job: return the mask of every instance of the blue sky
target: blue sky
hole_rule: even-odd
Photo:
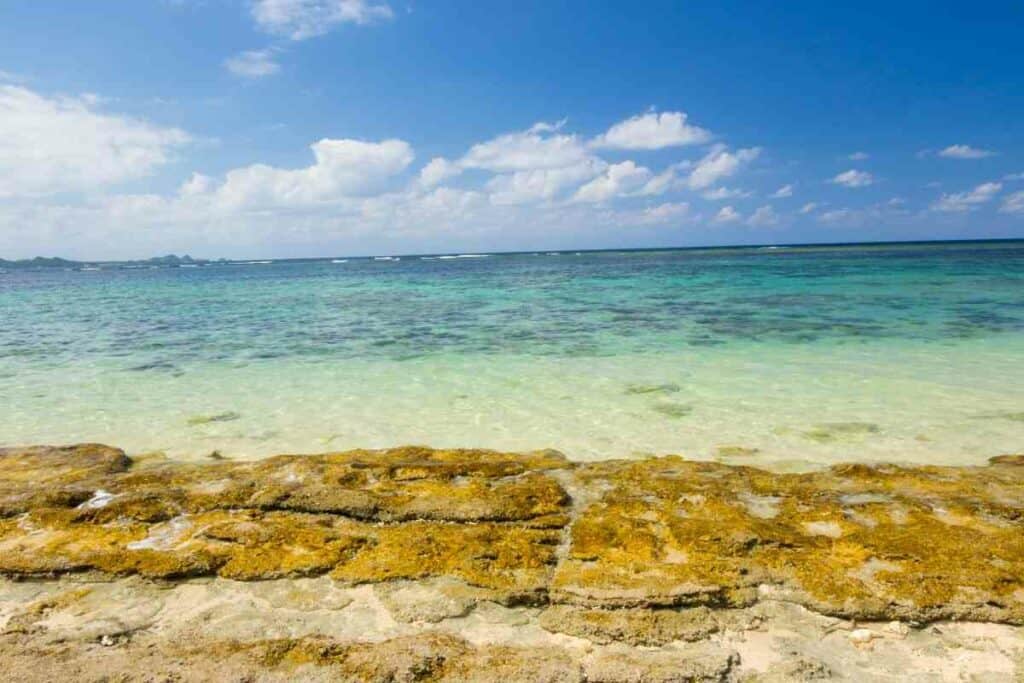
[[[1024,236],[1024,54],[1018,37],[1024,14],[1019,3],[862,3],[846,8],[824,3],[385,2],[381,0],[158,0],[134,3],[0,2],[0,258],[52,254],[82,258],[134,258],[169,252],[241,257]]]

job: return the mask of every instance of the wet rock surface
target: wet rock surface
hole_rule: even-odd
[[[1024,660],[1024,458],[1007,454],[976,468],[843,465],[819,472],[792,474],[670,457],[581,464],[550,451],[522,454],[412,447],[198,464],[129,458],[116,448],[90,445],[0,449],[0,651],[0,680],[102,679],[133,680],[552,680],[862,680],[921,669],[921,680],[946,680],[965,671],[1012,681]]]

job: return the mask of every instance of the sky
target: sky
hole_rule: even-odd
[[[1024,237],[1024,5],[1011,2],[788,3],[408,0],[141,0],[131,3],[0,0],[0,258],[127,259],[174,253],[210,258],[255,258],[566,249]]]

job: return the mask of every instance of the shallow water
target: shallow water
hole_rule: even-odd
[[[163,450],[174,457],[200,457],[216,449],[227,455],[249,456],[410,443],[519,449],[554,447],[579,460],[671,453],[790,469],[853,459],[977,464],[993,454],[1024,451],[1024,242],[499,255],[484,258],[314,261],[149,269],[104,267],[97,271],[0,272],[0,444],[101,440],[137,452]]]

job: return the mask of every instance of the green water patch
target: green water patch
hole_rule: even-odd
[[[881,428],[877,424],[868,422],[838,422],[834,423],[822,423],[799,433],[805,438],[820,443],[831,443],[843,441],[858,441],[881,432]]]
[[[179,377],[185,374],[184,370],[172,363],[167,361],[155,361],[136,365],[126,369],[130,372],[161,372],[169,374],[174,377]]]
[[[799,429],[788,427],[779,427],[774,429],[773,433],[782,436],[796,435],[802,438],[822,444],[843,442],[854,443],[861,441],[873,435],[880,434],[882,430],[877,424],[869,422],[830,422],[816,424],[807,429]]]
[[[267,442],[279,437],[282,434],[276,430],[269,430],[261,432],[247,435],[247,438],[257,442]]]
[[[759,448],[736,445],[721,445],[716,447],[716,454],[721,457],[748,457],[757,455],[761,452]]]
[[[231,411],[209,415],[199,415],[188,418],[187,423],[190,426],[197,426],[214,423],[228,422],[235,421],[242,417],[238,412]]]
[[[681,387],[673,383],[666,383],[664,384],[628,384],[624,392],[625,395],[664,395],[677,393],[681,391]]]
[[[670,418],[677,419],[689,416],[693,411],[693,407],[689,405],[669,402],[659,402],[651,405],[652,410],[662,415]]]
[[[1024,423],[1024,412],[1004,411],[1005,412],[988,413],[975,416],[978,419],[984,419],[1007,420],[1015,422],[1020,422]]]

